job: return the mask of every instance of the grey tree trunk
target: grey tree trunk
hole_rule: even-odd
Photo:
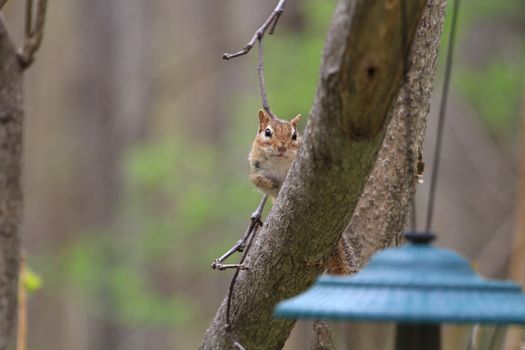
[[[336,350],[334,336],[331,326],[325,321],[315,321],[313,327],[313,336],[310,348],[310,350]]]
[[[445,15],[447,0],[428,0],[427,6],[423,13],[408,60],[409,70],[408,79],[393,104],[390,114],[391,120],[376,162],[350,222],[344,233],[352,244],[359,269],[378,250],[396,244],[400,241],[400,235],[407,226],[412,198],[415,192],[413,173],[418,164],[418,156],[422,154],[422,145],[425,131],[437,61],[437,57]]]
[[[356,269],[360,269],[377,250],[400,243],[400,233],[406,228],[410,210],[409,209],[415,190],[412,173],[418,162],[418,157],[421,153],[426,124],[426,117],[429,111],[433,80],[435,75],[439,45],[444,22],[447,0],[435,0],[428,2],[427,7],[424,11],[409,58],[409,68],[408,81],[400,91],[391,111],[392,117],[376,162],[350,222],[345,230],[344,234],[351,243],[355,255]],[[395,329],[391,327],[380,327],[367,323],[350,323],[345,330],[346,343],[353,350],[381,349],[390,347],[394,337]]]
[[[15,50],[2,20],[0,18],[0,59],[1,63],[0,72],[0,350],[7,349],[13,331],[16,318],[17,302],[17,290],[20,248],[20,228],[22,212],[21,167],[23,124],[22,89],[22,72],[18,63]]]
[[[433,70],[440,30],[435,30],[434,24],[421,20],[425,6],[433,8],[435,1],[406,0],[406,48],[401,48],[402,39],[401,2],[393,0],[381,2],[342,0],[336,8],[324,50],[320,79],[315,102],[305,132],[303,144],[279,196],[246,260],[250,270],[241,272],[236,285],[231,317],[232,327],[228,333],[225,328],[225,300],[221,305],[204,338],[201,349],[233,349],[236,341],[247,349],[280,349],[287,338],[294,322],[273,319],[273,308],[277,302],[297,294],[307,288],[321,272],[353,214],[379,152],[388,124],[394,113],[403,82],[403,59],[411,48],[414,65],[410,70],[408,85],[418,86],[420,79],[429,72],[427,65]],[[411,112],[407,122],[416,130],[416,118],[423,126],[429,100],[416,98],[406,103]],[[403,181],[411,197],[415,184],[413,166],[409,166]],[[419,37],[429,29],[438,37],[432,40]],[[418,40],[422,40],[421,47],[411,47],[419,24]],[[430,92],[430,86],[423,84],[418,93],[424,96]],[[395,207],[406,217],[407,205]],[[400,141],[413,145],[419,144],[415,140],[405,141],[406,135]],[[407,159],[407,152],[397,158]],[[412,164],[414,155],[408,154]]]

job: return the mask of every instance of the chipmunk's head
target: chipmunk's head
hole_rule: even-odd
[[[286,159],[293,159],[297,152],[300,142],[300,137],[296,127],[302,115],[298,115],[290,121],[283,120],[269,116],[265,111],[261,110],[259,112],[259,129],[255,141],[261,149],[265,152],[268,157],[274,157],[277,159],[281,158]]]

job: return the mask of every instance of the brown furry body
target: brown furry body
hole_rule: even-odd
[[[259,130],[252,144],[252,147],[249,155],[250,175],[251,180],[259,190],[273,197],[276,197],[285,179],[289,169],[295,157],[300,144],[300,138],[296,129],[296,125],[300,119],[300,115],[296,116],[291,122],[278,119],[273,119],[263,111],[259,111]]]

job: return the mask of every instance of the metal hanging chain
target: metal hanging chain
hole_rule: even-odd
[[[434,153],[432,175],[431,173],[430,190],[428,200],[427,213],[425,231],[429,232],[432,226],[434,208],[436,191],[440,161],[441,149],[446,111],[453,58],[453,54],[456,35],[458,12],[459,12],[460,0],[454,0],[451,26],[446,58],[445,73],[439,113],[437,137]]]

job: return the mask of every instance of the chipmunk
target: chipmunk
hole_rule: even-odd
[[[252,144],[251,150],[248,157],[249,163],[249,173],[252,181],[258,189],[274,198],[277,196],[295,157],[300,144],[300,137],[296,127],[301,117],[300,113],[290,121],[273,118],[264,111],[260,109],[259,114],[259,128],[256,136]]]
[[[249,174],[252,181],[259,190],[268,195],[275,198],[278,194],[299,148],[301,142],[301,138],[296,127],[301,118],[300,113],[290,121],[283,120],[272,117],[263,110],[259,110],[259,128],[256,136],[252,144],[251,150],[248,157],[249,163]],[[338,243],[337,247],[327,265],[327,272],[331,274],[347,274],[351,272],[349,262],[352,257],[351,251],[347,241],[343,237]]]

